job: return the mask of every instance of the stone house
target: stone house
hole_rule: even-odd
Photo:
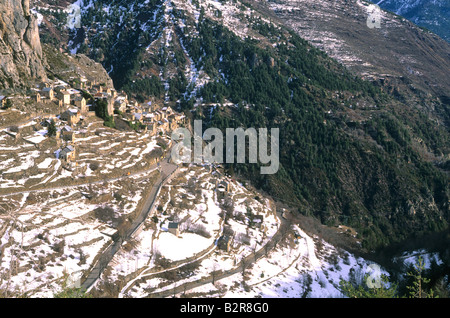
[[[164,133],[168,132],[169,128],[169,121],[165,118],[160,121],[158,121],[158,130],[163,133]]]
[[[70,124],[71,126],[76,124],[80,121],[81,115],[80,111],[77,109],[69,109],[67,110],[61,114],[60,119],[68,122],[69,126]]]
[[[35,92],[37,93],[33,96],[33,100],[37,103],[40,103],[41,101],[41,96],[39,92]]]
[[[143,108],[142,106],[144,112],[150,112],[154,111],[151,100],[150,102],[143,104]]]
[[[7,99],[6,96],[0,96],[0,107],[4,107],[6,104]]]
[[[54,92],[53,88],[49,87],[46,87],[41,90],[41,95],[45,97],[49,100],[50,100],[50,101],[54,99]]]
[[[154,122],[154,114],[150,113],[143,113],[144,117],[143,115],[143,123],[145,124],[149,124]]]
[[[74,147],[69,145],[62,149],[59,153],[59,157],[61,160],[65,160],[67,162],[71,162],[75,160],[76,152],[75,148]]]
[[[171,114],[173,115],[170,115],[168,119],[169,123],[169,128],[172,132],[173,131],[179,127],[179,123],[177,121],[175,117],[175,115]]]
[[[97,85],[93,85],[92,88],[94,89],[99,93],[103,93],[103,86],[99,84],[95,84]]]
[[[228,252],[232,249],[231,248],[232,238],[228,235],[223,235],[218,239],[217,243],[217,247],[221,250]]]
[[[187,123],[186,122],[186,116],[182,114],[176,113],[173,115],[175,116],[175,120],[177,121],[179,125]]]
[[[66,141],[76,142],[75,141],[76,137],[74,132],[71,127],[67,126],[64,126],[61,130],[61,138]]]
[[[152,123],[148,123],[147,126],[147,130],[150,134],[152,136],[156,135],[157,131],[157,123],[153,122]]]
[[[94,80],[87,80],[85,83],[85,87],[90,89],[94,88],[93,87],[96,83],[96,81]]]
[[[88,81],[87,79],[83,77],[76,78],[78,79],[73,80],[73,84],[72,86],[77,89],[85,89],[89,88],[88,85]]]
[[[53,86],[53,89],[56,96],[57,94],[58,93],[67,89],[67,86],[65,85],[56,85],[58,86]]]
[[[47,82],[43,82],[37,87],[40,87],[42,89],[50,87],[50,84]]]
[[[154,113],[155,119],[156,121],[160,121],[164,118],[165,118],[164,114],[162,113],[164,112],[162,112],[158,110],[159,111],[155,111]]]
[[[123,113],[126,111],[127,103],[125,99],[121,98],[117,98],[114,103],[114,109],[119,111]]]
[[[80,109],[81,114],[85,114],[88,112],[87,103],[85,98],[81,96],[75,96],[73,99],[73,105]]]
[[[64,90],[60,90],[57,94],[57,98],[63,102],[63,105],[70,105],[71,98],[71,94],[68,91]]]
[[[143,123],[143,119],[144,117],[142,113],[134,113],[133,121],[134,120],[136,122],[138,122]]]
[[[170,106],[166,106],[168,107],[164,107],[160,110],[164,113],[165,113],[166,116],[169,116],[173,114],[174,112]]]
[[[142,109],[136,105],[128,104],[126,109],[126,113],[143,113]]]

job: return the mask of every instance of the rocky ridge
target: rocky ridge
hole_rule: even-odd
[[[14,88],[24,86],[27,82],[38,79],[46,79],[46,74],[43,59],[43,55],[39,35],[38,27],[35,16],[30,11],[30,0],[17,1],[13,0],[2,0],[0,3],[0,49],[0,88]]]

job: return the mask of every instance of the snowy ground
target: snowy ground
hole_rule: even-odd
[[[95,262],[95,257],[112,242],[112,238],[103,231],[109,227],[114,227],[115,220],[125,216],[132,215],[142,197],[142,190],[151,185],[152,175],[137,176],[135,181],[118,181],[91,187],[85,186],[70,190],[56,190],[35,194],[25,194],[0,198],[0,207],[8,212],[0,214],[0,266],[2,274],[0,281],[0,289],[7,289],[21,294],[27,292],[33,297],[50,297],[56,292],[60,290],[65,273],[78,278],[90,268]],[[98,209],[108,207],[112,210],[111,221],[101,218],[94,212]],[[90,193],[95,195],[92,199],[85,198]],[[129,194],[125,195],[128,190]]]
[[[294,241],[295,246],[283,246],[270,254],[268,258],[263,258],[256,263],[251,270],[246,281],[247,288],[238,287],[229,289],[222,297],[254,297],[275,298],[280,297],[289,298],[293,297],[324,298],[343,297],[337,287],[341,279],[348,279],[350,270],[365,272],[367,264],[363,259],[355,257],[345,252],[337,250],[332,246],[324,242],[319,252],[314,239],[303,232],[298,226],[294,226],[294,231],[300,234],[300,238]],[[230,287],[237,282],[242,282],[242,275],[238,274],[220,283]]]
[[[52,139],[46,137],[47,129],[41,129],[33,132],[32,126],[36,125],[37,121],[32,121],[27,124],[20,126],[22,138],[15,139],[6,133],[7,129],[0,131],[0,185],[2,190],[8,190],[12,188],[19,190],[36,189],[51,185],[55,187],[67,184],[84,183],[86,177],[93,177],[91,181],[99,178],[106,179],[118,177],[128,173],[149,168],[161,154],[159,142],[168,143],[168,139],[131,132],[121,132],[92,126],[87,129],[87,133],[76,132],[73,145],[77,153],[76,163],[66,163],[59,159],[57,155],[58,151],[64,147],[64,143],[58,147]]]
[[[77,277],[91,266],[96,255],[107,245],[112,242],[110,238],[101,234],[98,228],[101,224],[98,220],[83,221],[83,216],[93,210],[94,206],[86,203],[83,199],[75,199],[80,192],[74,191],[67,193],[54,191],[48,194],[49,196],[45,203],[28,204],[28,195],[24,194],[21,200],[19,209],[12,211],[6,216],[2,215],[0,219],[1,248],[0,265],[2,276],[0,282],[0,289],[4,289],[21,294],[26,293],[34,297],[49,297],[61,287],[65,273],[69,273]],[[10,199],[7,205],[15,203]],[[65,201],[70,199],[70,205]],[[6,201],[2,200],[2,207]]]
[[[134,174],[113,178],[109,181],[91,182],[73,172],[62,168],[62,161],[54,157],[53,149],[48,149],[45,140],[41,149],[37,149],[28,143],[18,140],[13,151],[0,149],[1,189],[13,190],[18,193],[0,194],[0,289],[18,295],[26,293],[32,297],[50,297],[60,289],[67,276],[76,281],[94,265],[97,257],[112,241],[107,229],[118,225],[118,219],[134,215],[145,190],[150,188],[159,173],[154,169],[132,170]],[[123,165],[150,167],[148,155],[157,147],[156,142],[147,136],[134,133],[128,134],[126,139],[130,147],[123,147],[117,142],[102,142],[116,138],[121,138],[120,133],[112,134],[105,131],[77,141],[81,156],[90,154],[82,148],[97,147],[92,160],[105,162],[104,169],[108,169],[107,163],[116,172]],[[11,143],[13,137],[1,133],[0,142],[6,149]],[[123,151],[121,156],[108,161],[104,159],[106,153]],[[92,162],[85,159],[79,159],[79,166],[88,165]],[[82,185],[76,186],[72,182],[74,176],[79,177]],[[95,212],[99,209],[105,210],[107,217],[101,217]],[[86,168],[86,176],[96,176],[96,172]],[[54,182],[68,180],[67,184]],[[89,145],[90,141],[97,145]],[[101,163],[98,170],[103,169]]]
[[[420,249],[422,250],[418,250],[411,252],[404,252],[403,255],[395,258],[394,259],[395,262],[400,262],[406,267],[413,265],[414,267],[417,263],[420,256],[423,260],[423,265],[425,269],[429,269],[431,265],[432,262],[435,262],[437,266],[438,265],[442,265],[443,263],[438,254],[439,253],[430,253],[425,250],[426,249]]]
[[[245,277],[240,271],[233,275],[219,280],[213,285],[210,280],[201,286],[178,293],[177,296],[198,297],[251,298],[257,297],[268,298],[298,298],[302,297],[313,298],[326,298],[343,297],[337,287],[341,279],[347,280],[351,277],[362,277],[366,273],[370,273],[369,262],[341,250],[336,249],[327,243],[311,237],[305,234],[298,226],[293,226],[292,231],[300,234],[300,238],[294,239],[292,235],[266,256],[261,258],[245,271]],[[234,268],[234,258],[223,255],[213,255],[202,261],[189,278],[170,283],[166,280],[158,277],[154,277],[140,284],[138,288],[133,288],[127,296],[136,297],[143,297],[147,296],[146,290],[151,292],[170,291],[176,286],[206,278],[211,276],[212,271],[227,271]]]
[[[209,167],[193,166],[181,169],[178,176],[161,189],[154,213],[147,219],[144,227],[140,233],[134,237],[134,241],[131,248],[122,250],[114,257],[109,273],[97,285],[99,289],[103,281],[111,280],[122,286],[122,296],[142,297],[146,290],[157,281],[156,273],[164,273],[167,269],[180,268],[185,265],[191,264],[198,260],[202,261],[200,277],[208,274],[213,263],[221,264],[215,265],[217,270],[228,270],[233,268],[237,259],[251,254],[255,248],[260,249],[277,231],[279,224],[279,219],[273,213],[269,201],[263,200],[259,201],[255,199],[256,194],[217,171],[211,172]],[[231,228],[237,237],[241,234],[248,234],[249,243],[244,244],[237,239],[233,241],[231,253],[217,254],[217,240],[223,233],[224,225]],[[233,215],[224,224],[224,199],[217,197],[216,184],[222,181],[226,181],[230,183],[229,201],[234,203]],[[265,229],[251,228],[248,223],[248,219],[242,214],[249,211],[255,214],[264,215]],[[180,224],[180,233],[179,238],[168,231],[168,223],[175,221]],[[139,273],[138,277],[132,277],[135,273]],[[144,281],[137,284],[133,284],[137,281]]]

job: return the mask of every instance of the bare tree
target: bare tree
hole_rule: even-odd
[[[131,224],[131,222],[126,217],[122,217],[118,219],[117,224],[118,237],[121,243],[122,242],[127,238],[128,229],[129,231]]]
[[[245,275],[245,271],[248,265],[248,263],[246,259],[245,258],[244,256],[241,261],[241,266],[242,274],[243,278]]]
[[[214,286],[215,282],[218,272],[217,268],[217,263],[214,262],[212,266],[212,272],[211,270],[212,279],[212,283]]]
[[[173,291],[173,298],[176,298],[176,286],[177,288],[176,284],[174,284]]]
[[[267,243],[267,245],[266,243],[264,247],[265,253],[266,258],[268,254],[268,252],[270,249],[270,242]]]

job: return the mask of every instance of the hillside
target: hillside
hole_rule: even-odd
[[[449,93],[450,89],[448,78],[450,48],[449,44],[434,34],[420,28],[404,18],[385,11],[379,12],[380,22],[380,28],[367,28],[367,22],[372,10],[369,2],[359,0],[351,1],[334,1],[332,5],[325,1],[312,2],[304,0],[296,1],[282,0],[274,2],[267,2],[267,6],[260,6],[278,19],[290,26],[296,33],[316,47],[322,50],[344,65],[352,72],[370,81],[374,81],[385,90],[408,106],[408,111],[418,109],[427,116],[449,125]],[[252,1],[252,3],[261,4],[261,1]]]
[[[309,2],[299,5],[286,1],[268,2],[265,8],[260,2],[202,1],[155,1],[76,1],[81,10],[81,28],[72,28],[69,49],[73,52],[84,53],[103,64],[116,86],[142,102],[150,98],[166,102],[185,110],[191,110],[211,126],[223,128],[241,125],[245,127],[281,127],[281,169],[277,175],[266,177],[255,174],[259,169],[251,165],[234,165],[235,174],[246,178],[275,197],[296,206],[301,213],[318,217],[324,224],[333,225],[344,224],[356,228],[364,240],[363,247],[372,248],[403,240],[410,236],[447,228],[448,214],[448,178],[442,170],[448,159],[448,95],[449,44],[393,15],[384,12],[382,29],[369,29],[366,25],[366,4],[358,1],[351,2],[337,1],[337,6],[327,7],[325,2],[316,3],[314,9]],[[323,49],[346,68],[336,62],[314,47]]]
[[[382,11],[380,28],[369,28],[370,3],[360,0],[313,1],[189,0],[40,0],[21,1],[1,3],[3,23],[4,73],[0,122],[0,297],[84,297],[113,297],[346,297],[340,284],[365,285],[373,292],[364,274],[387,273],[392,284],[401,284],[391,295],[408,295],[409,273],[418,256],[425,258],[423,275],[432,279],[423,289],[433,288],[441,298],[449,295],[450,188],[449,183],[449,44],[434,34],[394,14]],[[279,168],[276,174],[261,174],[262,163],[179,163],[174,159],[175,131],[191,124],[202,119],[203,128],[279,128]],[[24,69],[35,62],[42,67],[42,74]],[[249,140],[247,151],[255,148]]]

